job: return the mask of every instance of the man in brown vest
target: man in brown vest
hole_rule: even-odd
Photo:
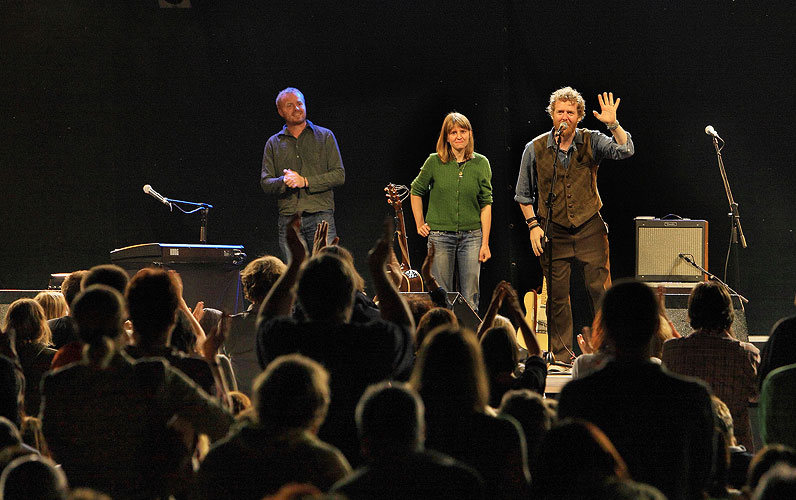
[[[552,130],[538,136],[527,144],[523,153],[515,195],[528,225],[533,252],[540,257],[544,273],[547,278],[549,255],[545,254],[544,228],[546,217],[550,217],[548,232],[552,242],[552,279],[548,282],[550,302],[548,313],[551,350],[559,360],[569,362],[572,357],[573,324],[569,296],[569,287],[572,262],[579,261],[584,267],[585,283],[593,305],[597,305],[610,282],[609,254],[607,228],[599,212],[602,204],[597,188],[596,178],[600,162],[604,159],[623,159],[633,155],[634,147],[630,135],[618,124],[616,112],[621,100],[609,92],[598,96],[601,112],[593,111],[594,117],[605,124],[613,138],[594,130],[575,127],[585,117],[585,102],[581,94],[571,87],[564,87],[551,94],[547,110],[553,121]],[[553,190],[552,213],[548,210],[547,203],[552,181],[554,159],[556,164],[557,178]],[[560,148],[556,159],[556,148],[560,140]],[[534,209],[534,203],[538,205],[538,216]]]

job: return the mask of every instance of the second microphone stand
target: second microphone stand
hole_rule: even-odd
[[[718,164],[729,206],[729,211],[728,216],[732,219],[731,228],[730,248],[725,262],[725,266],[724,279],[727,280],[727,267],[729,259],[729,252],[732,248],[735,248],[734,256],[735,270],[735,278],[736,286],[740,286],[740,274],[738,244],[745,249],[747,245],[741,224],[738,203],[734,200],[722,158],[721,151],[724,142],[722,138],[722,147],[719,146],[720,137],[716,134],[711,134],[717,157]]]
[[[185,214],[191,214],[200,211],[200,243],[203,244],[207,243],[209,209],[214,207],[213,205],[205,203],[179,200],[164,198],[179,210]],[[180,203],[197,207],[197,208],[187,211],[177,204]]]

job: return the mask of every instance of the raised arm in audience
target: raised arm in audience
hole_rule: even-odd
[[[299,271],[307,256],[307,249],[302,238],[299,234],[300,218],[295,215],[286,228],[286,239],[290,254],[289,262],[286,270],[278,279],[268,294],[259,311],[257,323],[281,316],[287,316],[291,314],[295,299],[294,287],[298,278]]]
[[[392,218],[385,219],[383,233],[370,251],[368,257],[368,262],[376,293],[379,298],[379,307],[382,319],[398,324],[410,326],[414,336],[414,321],[407,304],[392,281],[387,274],[387,267],[393,236],[393,229]]]

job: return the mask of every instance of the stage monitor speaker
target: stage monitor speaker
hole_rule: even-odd
[[[636,229],[636,278],[642,281],[665,282],[696,282],[704,280],[703,273],[680,257],[680,253],[686,255],[703,268],[707,269],[708,247],[708,223],[704,220],[672,219],[653,219],[639,217],[635,219]]]
[[[689,323],[687,312],[689,293],[664,293],[666,313],[679,333],[684,337],[694,332]],[[731,294],[731,297],[734,309],[734,321],[732,326],[732,330],[736,338],[741,341],[748,342],[748,331],[745,313],[738,295]]]
[[[4,323],[9,306],[16,300],[22,298],[34,298],[39,293],[46,290],[0,290],[0,325]]]
[[[471,308],[469,304],[459,292],[448,292],[447,299],[448,303],[452,305],[452,309],[460,324],[473,331],[476,332],[481,322],[481,320],[477,313]],[[412,300],[413,298],[426,299],[430,300],[429,296],[427,292],[401,292],[402,295],[406,296],[408,300]]]

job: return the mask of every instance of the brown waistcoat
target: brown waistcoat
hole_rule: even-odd
[[[592,158],[591,133],[586,129],[578,129],[583,142],[582,144],[575,144],[576,148],[567,169],[562,168],[560,163],[557,164],[557,179],[554,191],[552,221],[564,227],[577,227],[583,224],[598,212],[602,206],[597,187],[597,171],[599,167]],[[546,205],[552,179],[552,171],[554,150],[547,147],[549,134],[544,134],[533,141],[535,157],[538,192],[538,215],[543,218],[547,217],[548,210]]]

